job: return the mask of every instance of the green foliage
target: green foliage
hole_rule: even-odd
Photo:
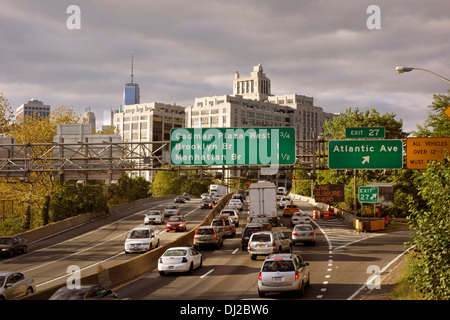
[[[418,292],[419,292],[429,299],[439,299],[446,300],[450,299],[450,225],[450,165],[448,162],[450,158],[447,157],[447,163],[435,163],[431,164],[418,180],[419,184],[418,190],[426,205],[422,206],[412,197],[409,198],[410,224],[415,233],[410,245],[415,245],[415,259],[413,264],[411,264],[411,281]]]
[[[140,199],[150,197],[150,188],[151,184],[145,178],[141,177],[130,178],[129,176],[124,174],[119,180],[117,186],[109,187],[108,192],[109,190],[110,197],[116,199],[112,202],[119,203],[128,202]]]
[[[432,104],[427,107],[431,110],[428,113],[428,117],[425,122],[423,126],[418,125],[418,129],[415,135],[422,137],[450,137],[450,121],[446,115],[442,113],[450,104],[450,88],[448,91],[448,95],[437,94],[433,96],[434,98]]]
[[[181,193],[181,188],[182,184],[181,179],[178,179],[178,171],[158,171],[155,175],[153,182],[153,196],[157,197],[160,196],[179,194]]]
[[[58,221],[81,214],[89,212],[104,211],[108,211],[106,200],[102,186],[94,185],[81,186],[83,187],[73,186],[68,186],[52,193],[50,197],[50,220],[54,222]]]

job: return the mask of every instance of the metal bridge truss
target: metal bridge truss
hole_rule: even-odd
[[[230,171],[227,176],[230,177],[239,170],[239,176],[253,177],[262,166],[171,166],[169,159],[169,141],[121,142],[104,141],[102,142],[54,143],[0,144],[0,177],[7,178],[17,178],[25,180],[32,173],[43,173],[52,174],[55,179],[64,180],[111,180],[119,179],[124,171],[148,171],[167,170],[180,172],[186,170],[209,170],[225,176],[225,171]],[[289,174],[298,169],[310,171],[315,175],[315,170],[328,168],[326,162],[326,144],[324,139],[296,140],[298,154],[294,165],[280,166],[278,173]]]

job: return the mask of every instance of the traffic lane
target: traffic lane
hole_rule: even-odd
[[[138,300],[161,300],[165,299],[178,300],[205,300],[212,299],[216,300],[231,299],[257,298],[257,276],[263,261],[252,261],[246,252],[242,252],[240,246],[240,237],[236,236],[235,237],[226,239],[222,248],[214,250],[200,250],[203,258],[203,267],[194,271],[193,274],[188,274],[176,273],[160,276],[156,267],[153,271],[148,273],[138,280],[134,281],[123,287],[114,291],[121,297],[125,297]]]
[[[144,214],[148,209],[142,210],[134,208],[133,213],[107,225],[83,234],[77,233],[81,230],[72,230],[67,234],[72,234],[77,231],[76,236],[29,253],[4,261],[0,265],[1,270],[19,270],[35,278],[39,289],[54,285],[55,281],[62,282],[67,275],[67,271],[68,267],[74,265],[80,268],[82,272],[89,273],[95,272],[95,269],[88,268],[97,268],[100,264],[104,267],[112,266],[118,262],[133,258],[123,255],[123,245],[127,233],[134,227],[143,224]],[[189,205],[182,206],[182,212],[187,213],[197,206],[196,200]],[[167,199],[164,202],[152,204],[152,208],[167,205]],[[59,238],[64,235],[60,234]]]
[[[328,273],[328,282],[326,299],[347,299],[352,295],[373,276],[377,277],[369,283],[377,284],[375,282],[382,279],[379,273],[388,263],[394,259],[405,250],[404,243],[409,240],[409,235],[402,233],[385,234],[381,237],[368,238],[360,242],[345,247],[332,253],[332,264]]]

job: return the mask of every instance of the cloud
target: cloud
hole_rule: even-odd
[[[416,0],[376,1],[381,10],[381,30],[368,30],[366,24],[369,15],[366,11],[373,1],[342,0],[338,1],[258,0],[237,1],[197,0],[133,0],[122,2],[80,0],[76,2],[81,10],[81,30],[69,30],[66,26],[68,1],[36,0],[1,1],[0,28],[3,49],[0,53],[0,87],[14,108],[34,97],[53,106],[72,105],[81,113],[89,105],[100,119],[105,109],[117,108],[121,102],[123,85],[130,81],[130,55],[134,51],[134,79],[141,87],[141,101],[176,102],[182,105],[192,105],[196,97],[230,94],[235,70],[246,76],[255,64],[262,63],[266,74],[272,81],[273,94],[295,93],[313,96],[317,105],[331,112],[343,112],[349,106],[373,107],[396,112],[403,119],[407,130],[414,129],[419,120],[423,120],[434,93],[447,93],[448,84],[428,74],[417,71],[400,75],[394,73],[397,65],[425,67],[450,78],[449,59],[450,2],[444,0],[420,1]]]

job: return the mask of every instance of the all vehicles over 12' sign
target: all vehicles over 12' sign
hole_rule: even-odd
[[[331,140],[329,143],[329,169],[403,169],[403,144],[401,140]]]
[[[445,155],[444,150],[450,151],[450,138],[446,137],[438,137],[434,138],[408,138],[406,142],[406,167],[409,169],[426,169],[428,162],[435,161],[442,161],[445,159]]]
[[[171,136],[170,159],[172,165],[284,165],[290,165],[295,163],[295,129],[291,127],[266,127],[264,128],[180,128],[171,130]]]

